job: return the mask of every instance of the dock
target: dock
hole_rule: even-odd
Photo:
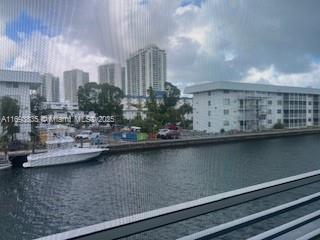
[[[117,154],[135,151],[140,151],[156,149],[170,148],[187,147],[203,145],[210,144],[220,144],[234,142],[268,139],[272,138],[287,137],[306,135],[316,134],[320,134],[320,128],[308,128],[304,129],[277,130],[261,132],[249,133],[227,134],[212,136],[191,137],[178,139],[164,140],[152,140],[137,142],[121,142],[106,144],[99,145],[99,147],[104,148],[103,154]],[[21,151],[9,152],[9,159],[13,166],[21,166],[26,160],[27,155],[31,154],[32,152],[30,149],[25,151]],[[37,153],[45,152],[45,150],[36,150]]]

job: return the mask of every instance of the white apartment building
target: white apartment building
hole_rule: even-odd
[[[89,73],[81,70],[75,69],[72,70],[63,72],[64,84],[65,100],[74,103],[78,103],[78,97],[77,95],[79,87],[84,85],[89,82]]]
[[[146,97],[132,96],[127,96],[122,99],[121,103],[123,106],[123,115],[124,119],[131,120],[135,118],[139,113],[143,119],[146,117],[147,108],[145,106],[147,98]]]
[[[127,96],[122,99],[121,103],[123,106],[123,115],[125,119],[130,120],[134,119],[139,113],[143,119],[147,117],[146,116],[147,110],[146,105],[148,97],[138,96]],[[184,104],[188,104],[192,106],[192,98],[185,97],[181,97],[178,101],[176,105],[176,108],[178,108]],[[157,102],[159,103],[163,102],[163,98],[161,97],[157,97]],[[186,118],[190,120],[192,119],[192,113],[186,115]]]
[[[102,65],[98,67],[98,76],[99,82],[100,84],[107,83],[111,85],[115,86],[121,89],[122,90],[124,90],[125,86],[123,86],[123,77],[125,77],[122,72],[123,70],[120,64],[115,63],[112,63],[108,64]]]
[[[166,81],[167,71],[166,58],[166,54],[165,50],[161,50],[155,45],[150,45],[145,48],[141,49],[134,53],[130,55],[126,62],[127,74],[127,94],[134,96],[147,96],[147,90],[151,87],[156,91],[164,91],[164,84]]]
[[[50,109],[54,111],[58,111],[71,112],[78,111],[79,109],[78,103],[64,102],[50,102],[46,101],[48,102],[44,102],[44,107],[48,109]]]
[[[41,83],[41,79],[39,74],[35,72],[15,71],[7,70],[0,70],[0,98],[7,96],[17,100],[19,105],[20,111],[19,116],[25,118],[30,117],[31,113],[30,114],[31,109],[30,104],[30,90],[34,90],[38,89]],[[17,135],[17,139],[22,140],[29,140],[30,138],[31,126],[30,122],[26,121],[26,122],[22,121],[19,125],[21,131]],[[0,127],[0,135],[2,132],[2,127]]]
[[[213,82],[186,87],[185,94],[193,94],[193,129],[200,131],[215,132],[235,130],[238,131],[253,131],[273,128],[276,123],[281,123],[286,128],[297,128],[320,125],[320,89],[296,87],[291,87],[271,85],[230,82]]]
[[[47,73],[42,75],[41,76],[41,85],[39,89],[40,91],[39,90],[40,95],[47,99],[46,100],[46,101],[55,102],[59,102],[60,100],[60,93],[59,86],[60,88],[59,78],[52,75],[52,74]]]
[[[51,111],[48,117],[51,121],[56,120],[56,121],[60,121],[60,123],[71,123],[71,117],[81,118],[86,117],[87,117],[91,118],[96,116],[96,113],[92,111],[86,113],[82,111],[79,111],[79,107],[77,103],[73,103],[65,101],[66,102],[45,102],[44,104],[45,108],[50,109]]]

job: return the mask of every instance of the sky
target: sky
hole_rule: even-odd
[[[76,68],[90,72],[90,81],[97,81],[97,66],[109,62],[120,62],[123,66],[129,54],[149,44],[156,44],[167,52],[168,80],[183,90],[185,86],[209,81],[236,81],[320,88],[320,0],[228,0],[67,0],[0,0],[0,68],[53,73],[61,78],[64,71]]]

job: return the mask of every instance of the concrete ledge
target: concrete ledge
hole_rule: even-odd
[[[109,150],[108,153],[119,153],[137,150],[145,150],[161,148],[184,147],[199,145],[219,143],[224,143],[241,141],[263,139],[274,138],[295,136],[304,135],[316,134],[320,134],[320,128],[312,129],[281,130],[267,132],[251,133],[245,133],[229,135],[217,136],[212,137],[192,138],[188,139],[166,140],[146,141],[142,142],[122,143],[116,144],[112,144],[108,145]]]
[[[268,196],[281,192],[300,187],[316,182],[320,181],[320,170],[314,171],[276,180],[226,192],[170,206],[117,219],[103,222],[89,226],[76,229],[56,234],[41,238],[38,240],[56,240],[77,239],[86,240],[109,239],[118,239],[131,236],[140,233],[192,218],[212,212],[227,208]],[[316,216],[320,215],[317,211]]]

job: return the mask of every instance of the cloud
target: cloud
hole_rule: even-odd
[[[218,0],[205,1],[199,0],[168,1],[158,0],[147,1],[135,0],[100,1],[73,0],[65,1],[33,0],[28,1],[2,0],[0,22],[8,22],[18,17],[22,10],[45,25],[52,31],[59,33],[56,37],[34,36],[19,47],[20,53],[15,61],[16,67],[28,65],[26,59],[39,68],[56,72],[76,65],[80,68],[91,69],[93,75],[97,73],[89,62],[98,63],[104,59],[117,61],[124,64],[129,54],[153,42],[167,51],[168,65],[168,80],[181,86],[204,81],[218,81],[225,80],[242,81],[247,77],[251,82],[263,73],[263,78],[271,78],[270,82],[276,82],[288,78],[294,84],[303,85],[303,81],[295,80],[303,75],[310,84],[317,84],[316,65],[320,58],[320,47],[319,43],[320,29],[319,25],[320,17],[318,13],[320,2],[316,0],[305,1],[293,0],[271,0],[267,1],[245,0],[232,1]],[[10,59],[16,46],[2,36],[2,40],[9,47],[4,58],[1,52],[2,65]],[[42,51],[34,51],[35,44],[39,45]],[[33,51],[21,50],[30,47]],[[40,59],[32,60],[35,56]],[[55,52],[45,53],[50,50]],[[62,54],[67,51],[67,56]],[[0,24],[0,29],[4,27]]]
[[[49,36],[53,34],[49,31],[48,27],[44,25],[38,20],[33,18],[23,11],[16,19],[7,23],[5,29],[5,35],[12,40],[18,42],[22,41],[26,39],[31,36],[33,32],[39,32],[45,35]]]
[[[63,79],[63,72],[67,70],[78,69],[89,72],[90,76],[90,81],[97,81],[97,67],[103,63],[113,61],[100,54],[98,50],[81,45],[81,43],[75,40],[71,42],[66,40],[63,36],[50,37],[37,32],[32,35],[29,39],[19,46],[19,51],[17,51],[11,68],[18,70],[36,71],[44,73],[51,73]],[[61,96],[63,96],[62,92]]]
[[[312,64],[311,71],[302,73],[282,73],[276,70],[274,66],[272,65],[265,69],[261,69],[253,68],[249,69],[247,73],[242,80],[243,82],[256,83],[260,83],[280,85],[289,86],[313,87],[320,88],[320,83],[319,79],[320,73],[320,64]]]
[[[1,35],[1,30],[0,32],[0,44],[1,48],[0,55],[0,68],[6,68],[6,64],[11,60],[14,58],[18,51],[18,48],[15,42],[8,38],[4,35]]]
[[[178,7],[175,12],[175,15],[178,16],[179,16],[190,13],[195,13],[199,11],[199,7],[192,4],[188,4],[190,5],[182,6]]]

